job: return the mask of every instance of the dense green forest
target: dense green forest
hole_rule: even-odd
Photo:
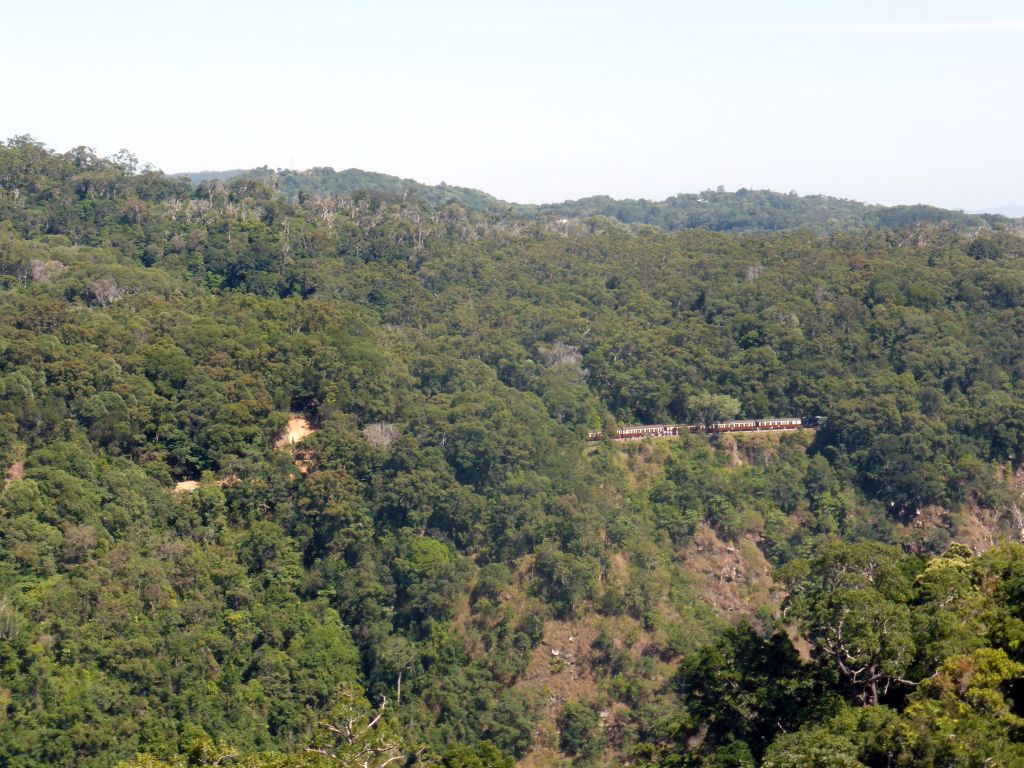
[[[22,136],[0,147],[0,506],[0,764],[12,766],[368,765],[909,766],[1024,765],[1024,476],[1024,238],[1005,220],[987,218],[983,226],[929,217],[862,218],[861,226],[665,225],[595,209],[570,220],[374,189],[282,191],[280,178],[192,182],[140,167],[128,152],[105,160],[84,147],[60,154]],[[790,434],[586,444],[586,431],[624,423],[701,420],[710,402],[733,399],[744,416],[822,416],[822,428]],[[773,221],[774,198],[752,192],[744,217]],[[296,446],[280,439],[288,420],[306,420],[312,433]]]
[[[727,192],[721,188],[694,194],[680,194],[662,201],[619,200],[604,196],[540,205],[508,203],[478,190],[442,184],[435,186],[383,174],[352,169],[337,171],[331,168],[316,168],[304,171],[260,169],[188,174],[195,184],[236,179],[259,180],[295,204],[308,196],[326,197],[368,192],[401,197],[414,197],[434,208],[453,202],[472,210],[506,214],[524,218],[579,218],[605,216],[627,224],[646,224],[668,230],[700,228],[728,232],[806,229],[821,234],[843,230],[884,227],[890,229],[929,223],[965,228],[990,228],[1014,221],[998,214],[968,214],[925,205],[880,206],[820,195],[807,196],[749,189]]]

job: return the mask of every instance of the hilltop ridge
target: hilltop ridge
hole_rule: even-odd
[[[190,179],[193,184],[249,178],[265,182],[290,202],[298,202],[302,195],[328,196],[373,193],[403,197],[413,196],[436,208],[452,201],[475,211],[505,213],[528,218],[550,217],[575,219],[601,215],[628,224],[646,224],[668,230],[704,228],[723,232],[774,231],[805,228],[819,233],[867,228],[896,228],[920,223],[937,224],[943,223],[962,228],[985,228],[1010,224],[1015,220],[999,214],[969,213],[920,204],[882,206],[824,195],[805,195],[742,188],[731,193],[721,188],[694,193],[681,193],[659,201],[643,199],[618,199],[605,195],[541,204],[523,204],[504,201],[482,190],[444,184],[431,185],[400,177],[352,168],[340,171],[324,166],[302,171],[264,168],[173,174]]]

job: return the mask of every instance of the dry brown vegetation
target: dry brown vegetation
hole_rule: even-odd
[[[695,531],[692,542],[683,550],[679,566],[693,578],[693,590],[716,611],[750,617],[758,607],[768,605],[777,610],[784,595],[780,587],[773,581],[771,565],[753,540],[746,537],[735,544],[723,542],[709,526],[702,522]]]
[[[13,480],[20,480],[24,479],[24,461],[14,461],[9,467],[5,477],[4,488]]]

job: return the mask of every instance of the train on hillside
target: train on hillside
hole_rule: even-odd
[[[684,433],[701,434],[790,430],[816,427],[820,419],[793,418],[752,419],[716,422],[709,425],[701,424],[669,424],[628,426],[618,429],[611,439],[616,440],[643,439],[649,437],[664,437],[677,436]],[[603,439],[604,435],[601,431],[591,430],[588,435],[588,441],[595,441]]]

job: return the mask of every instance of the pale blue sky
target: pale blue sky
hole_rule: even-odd
[[[1024,202],[1024,102],[1019,91],[1024,64],[1024,4],[1002,0],[869,0],[853,3],[769,0],[516,3],[294,0],[287,2],[98,0],[66,2],[0,0],[5,42],[0,49],[0,138],[27,132],[60,151],[83,143],[106,155],[124,147],[167,172],[256,166],[359,168],[480,188],[506,199],[539,203],[596,194],[656,198],[718,185],[823,193],[881,203],[925,202],[965,209]]]

